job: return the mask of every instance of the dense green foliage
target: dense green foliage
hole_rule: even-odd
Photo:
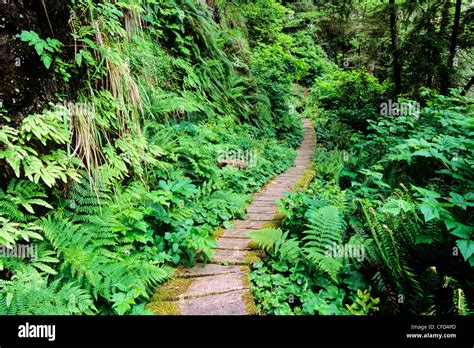
[[[340,67],[322,71],[314,77],[310,95],[302,104],[303,114],[311,119],[318,135],[318,142],[314,157],[315,179],[301,192],[287,195],[280,203],[280,212],[285,216],[280,229],[255,231],[251,236],[268,254],[263,261],[255,264],[252,274],[253,289],[260,312],[270,314],[372,314],[378,311],[385,314],[470,314],[474,303],[474,282],[472,269],[474,265],[473,192],[473,99],[460,95],[462,91],[453,89],[450,95],[440,95],[439,91],[425,87],[442,87],[433,70],[437,66],[417,66],[428,48],[418,45],[430,36],[443,35],[443,40],[437,42],[437,49],[445,55],[449,47],[446,32],[419,33],[419,28],[431,20],[429,16],[442,9],[441,2],[409,8],[409,2],[399,1],[397,9],[411,13],[400,24],[400,37],[406,40],[401,51],[416,47],[419,51],[407,53],[402,72],[404,90],[412,92],[394,98],[393,81],[388,73],[390,48],[382,49],[373,42],[384,39],[370,36],[357,20],[370,24],[370,28],[389,31],[373,19],[388,15],[389,9],[368,2],[357,4],[346,2],[313,5],[311,12],[320,30],[315,35],[327,45],[327,53]],[[471,69],[464,60],[471,48],[461,34],[459,60],[463,62],[451,79],[460,81]],[[365,60],[370,55],[376,66],[375,72]],[[431,83],[419,84],[431,75]],[[453,11],[443,14],[447,22]],[[421,18],[422,6],[429,7]],[[438,64],[441,71],[447,64]]]
[[[261,314],[333,315],[412,314],[471,314],[474,302],[474,272],[474,154],[472,86],[472,8],[467,1],[322,1],[237,0],[204,2],[189,0],[72,0],[68,2],[70,30],[64,37],[44,36],[26,27],[17,39],[37,58],[37,65],[58,87],[48,107],[25,115],[0,107],[0,314],[151,314],[145,307],[153,291],[173,275],[176,268],[210,260],[216,245],[214,231],[242,216],[253,193],[291,165],[303,136],[301,116],[311,119],[318,140],[313,159],[314,179],[299,192],[289,193],[278,204],[284,218],[280,226],[252,232],[251,236],[267,255],[252,266],[251,288]]]
[[[281,204],[280,210],[285,216],[281,230],[255,232],[253,236],[257,243],[271,251],[264,264],[257,264],[253,276],[255,292],[261,303],[261,310],[278,314],[304,314],[316,312],[320,314],[348,313],[346,309],[356,298],[355,290],[370,290],[371,295],[380,299],[380,310],[385,313],[397,313],[401,312],[433,314],[452,313],[467,314],[472,307],[473,273],[473,180],[472,105],[467,98],[453,96],[448,98],[425,91],[425,104],[418,117],[382,116],[370,121],[372,114],[367,114],[368,125],[364,133],[353,127],[344,114],[336,121],[339,109],[320,109],[315,105],[324,105],[324,101],[310,100],[313,121],[320,137],[315,156],[316,177],[304,192],[289,195]],[[330,284],[344,293],[330,297],[325,293]],[[342,252],[336,256],[335,247],[341,247]],[[279,296],[272,296],[276,288]]]
[[[59,94],[50,108],[22,118],[20,123],[3,108],[1,116],[4,121],[0,130],[0,165],[8,180],[0,189],[0,243],[6,247],[0,259],[0,307],[3,314],[142,314],[147,300],[158,284],[171,277],[175,265],[191,266],[198,260],[208,261],[215,245],[213,231],[242,215],[250,194],[291,165],[295,152],[290,148],[297,146],[302,137],[302,129],[295,111],[288,112],[292,99],[289,93],[278,107],[269,100],[272,73],[263,72],[270,63],[270,57],[250,53],[245,26],[234,3],[223,3],[212,16],[212,8],[190,1],[79,1],[70,2],[74,30],[65,41],[40,37],[35,31],[25,30],[19,38],[34,48],[40,62],[60,81],[73,83],[75,92]],[[221,157],[237,155],[246,167],[222,166]],[[24,245],[36,253],[21,259],[14,253]],[[280,86],[287,93],[297,75],[282,79]],[[285,60],[278,67],[272,62],[273,75],[282,70]],[[276,115],[276,108],[286,108],[284,114]]]

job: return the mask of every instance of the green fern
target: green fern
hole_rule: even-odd
[[[46,236],[61,258],[61,273],[75,279],[93,294],[95,298],[101,297],[110,302],[116,293],[127,293],[131,291],[135,297],[148,297],[150,291],[154,286],[168,278],[172,272],[172,268],[156,265],[139,254],[125,255],[117,253],[114,248],[118,243],[113,239],[114,232],[107,229],[107,224],[103,222],[99,223],[93,219],[82,215],[81,219],[89,222],[85,224],[78,224],[71,221],[54,219],[50,217],[44,220],[43,227]],[[97,217],[104,219],[103,213]]]
[[[459,315],[472,315],[474,312],[468,306],[468,304],[464,291],[460,288],[456,289],[454,289],[454,293],[453,300],[456,310]]]
[[[340,244],[342,240],[342,236],[345,226],[344,221],[340,215],[336,206],[326,206],[321,208],[308,210],[307,214],[310,230],[305,231],[305,236],[303,239],[303,248],[300,247],[300,242],[294,238],[288,238],[289,231],[284,233],[279,229],[270,228],[251,232],[249,236],[256,242],[258,246],[273,253],[282,260],[284,259],[293,263],[301,262],[305,259],[315,266],[328,274],[332,279],[336,279],[338,273],[342,266],[342,260],[327,254],[327,250],[335,244]]]
[[[36,184],[27,180],[20,180],[12,178],[8,184],[6,194],[0,188],[0,216],[10,219],[16,222],[24,222],[31,221],[35,212],[33,206],[41,206],[50,209],[54,208],[42,198],[48,198],[40,184]]]
[[[308,260],[325,272],[333,279],[336,279],[338,273],[342,266],[342,260],[328,254],[328,250],[334,246],[342,244],[342,235],[345,229],[345,223],[340,214],[339,209],[335,206],[331,205],[315,209],[311,209],[307,211],[306,216],[309,222],[308,226],[309,230],[304,231],[305,235],[303,239],[305,243],[303,249]]]
[[[253,231],[248,234],[251,239],[261,248],[266,251],[273,250],[277,244],[282,239],[283,233],[281,229],[270,228],[264,229]]]
[[[301,251],[298,240],[292,238],[288,239],[288,232],[283,233],[281,229],[270,228],[254,231],[248,234],[254,240],[258,246],[267,251],[271,251],[281,260],[287,260],[294,263],[301,261]]]
[[[17,270],[12,280],[0,280],[0,314],[7,315],[49,315],[94,314],[96,310],[91,296],[75,282],[64,282],[59,278],[49,284],[46,278],[42,277],[34,268],[29,267]]]
[[[335,206],[327,206],[314,210],[310,210],[305,214],[310,224],[306,225],[311,229],[305,231],[306,236],[302,239],[306,241],[305,248],[311,251],[324,255],[328,248],[334,244],[342,244],[342,234],[345,228],[345,223],[343,219],[340,215],[339,209]]]
[[[96,179],[87,180],[83,178],[80,183],[73,183],[69,196],[70,197],[66,212],[66,216],[70,216],[74,222],[91,223],[93,218],[101,215],[102,211],[102,206],[109,204],[109,198],[108,193],[102,182]],[[91,186],[90,182],[94,182]]]
[[[320,254],[309,249],[305,248],[304,250],[306,253],[306,257],[312,264],[317,266],[321,270],[326,273],[334,280],[336,280],[337,276],[343,265],[342,260],[333,257]]]
[[[281,241],[276,245],[276,251],[280,257],[280,261],[284,259],[292,263],[297,263],[301,260],[302,256],[302,251],[300,247],[300,242],[296,238],[292,238],[288,239],[287,237],[289,232],[286,232],[283,236]]]
[[[408,308],[415,313],[418,313],[417,309],[423,305],[424,292],[420,283],[409,262],[409,253],[403,243],[405,236],[401,233],[394,234],[393,226],[398,226],[398,223],[389,222],[384,223],[380,222],[380,217],[373,208],[361,202],[363,212],[369,230],[374,241],[373,245],[376,252],[368,252],[369,255],[375,256],[374,262],[383,263],[386,271],[390,276],[391,281],[395,284],[397,293],[407,299]]]
[[[57,271],[51,267],[53,264],[57,264],[60,260],[56,257],[57,255],[55,251],[46,248],[44,243],[37,245],[37,255],[26,265],[36,268],[36,270],[47,275],[56,275]]]
[[[41,198],[47,198],[47,196],[39,185],[26,180],[19,180],[12,178],[7,187],[7,194],[0,189],[0,244],[10,248],[20,240],[30,241],[30,239],[35,239],[42,240],[43,238],[40,233],[42,228],[33,221],[35,219],[33,206],[40,206],[50,209],[53,207]]]

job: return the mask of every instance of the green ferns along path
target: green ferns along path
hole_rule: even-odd
[[[199,263],[189,269],[181,269],[175,278],[166,284],[160,286],[148,306],[155,314],[164,315],[243,315],[256,313],[254,301],[250,291],[249,266],[258,259],[258,251],[254,250],[248,233],[279,222],[276,201],[283,197],[284,193],[292,191],[305,177],[310,168],[311,158],[316,141],[315,132],[309,120],[303,118],[304,128],[304,138],[295,161],[295,166],[275,177],[258,193],[254,197],[252,202],[247,209],[247,220],[235,220],[232,229],[225,230],[217,236],[217,247],[209,264]]]

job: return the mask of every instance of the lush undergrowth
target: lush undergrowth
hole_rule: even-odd
[[[11,179],[5,192],[1,192],[2,243],[14,250],[28,241],[28,249],[35,252],[26,262],[15,257],[2,257],[3,276],[2,285],[5,296],[1,307],[7,314],[96,313],[142,313],[144,302],[156,284],[171,276],[173,269],[169,266],[181,264],[191,267],[197,259],[206,260],[212,255],[212,248],[215,244],[212,233],[222,224],[226,225],[230,220],[243,214],[249,194],[266,182],[271,176],[287,168],[294,158],[294,151],[278,144],[275,139],[253,139],[248,127],[228,124],[226,128],[210,123],[200,125],[185,122],[172,125],[148,124],[145,129],[145,143],[156,148],[154,162],[146,168],[146,180],[130,180],[107,185],[101,181],[95,182],[92,190],[89,182],[84,179],[68,188],[67,193],[56,190],[47,193],[43,185],[24,179]],[[224,149],[240,148],[251,148],[256,165],[243,170],[230,166],[219,168],[216,159]],[[108,168],[104,175],[111,175],[112,171]]]
[[[7,107],[1,108],[0,159],[3,180],[0,189],[0,244],[4,246],[0,261],[0,314],[144,314],[147,300],[158,284],[171,277],[176,265],[189,266],[210,259],[215,244],[213,231],[242,215],[249,196],[276,174],[291,166],[303,134],[300,120],[292,104],[291,83],[301,76],[292,66],[296,64],[304,70],[305,62],[280,49],[281,62],[273,62],[271,53],[252,51],[243,15],[233,2],[225,2],[213,8],[189,0],[169,1],[78,1],[69,2],[72,31],[61,41],[25,27],[19,39],[37,55],[37,68],[52,77],[60,90],[48,108],[26,115],[13,114]],[[278,87],[283,99],[273,93],[272,87]]]
[[[251,195],[275,175],[290,167],[303,136],[300,115],[312,120],[318,140],[314,161],[315,177],[301,192],[289,194],[279,203],[284,219],[280,228],[255,231],[251,236],[267,252],[265,258],[253,266],[251,277],[253,294],[261,314],[470,314],[474,303],[473,180],[473,104],[468,92],[472,86],[472,9],[465,0],[414,3],[410,1],[368,2],[332,2],[260,0],[205,1],[183,0],[80,0],[43,2],[8,2],[6,21],[8,57],[15,57],[14,68],[0,68],[14,77],[7,86],[29,86],[10,90],[0,105],[0,314],[151,314],[144,308],[152,292],[171,276],[177,266],[191,266],[212,256],[215,230],[242,216]]]
[[[384,99],[382,86],[362,72],[340,72],[323,77],[315,83],[313,98],[309,98],[307,110],[319,135],[314,162],[316,177],[303,192],[288,195],[280,204],[280,210],[285,217],[281,229],[256,231],[252,237],[268,251],[267,259],[255,265],[252,275],[253,289],[262,312],[277,314],[369,314],[378,311],[382,313],[441,314],[469,314],[473,305],[473,208],[474,204],[472,167],[474,158],[472,137],[473,103],[467,98],[458,96],[444,97],[426,89],[421,95],[423,108],[412,110],[405,116],[377,115],[378,102]],[[360,106],[346,98],[337,99],[333,93],[335,86],[339,89],[351,88],[351,98],[365,100]]]
[[[453,60],[443,61],[449,54],[449,39],[456,40],[447,30],[447,24],[455,15],[449,1],[444,2],[444,9],[433,4],[411,6],[409,2],[396,1],[385,5],[368,2],[306,5],[305,19],[316,18],[316,35],[332,60],[340,64],[337,68],[322,57],[316,65],[327,67],[315,74],[308,96],[299,107],[313,123],[318,141],[313,164],[316,174],[312,182],[300,192],[288,195],[280,203],[280,212],[285,217],[280,227],[253,232],[251,236],[266,252],[265,258],[254,265],[251,275],[252,289],[260,314],[292,315],[451,314],[471,314],[474,308],[474,244],[473,107],[472,98],[464,96],[470,87],[446,89],[446,84],[455,87],[453,81],[472,71],[468,63],[457,64],[470,55],[471,47],[461,34],[457,37],[460,48],[453,66]],[[458,16],[464,16],[465,30],[470,31],[469,7],[464,1]],[[286,5],[288,11],[303,7],[301,3]],[[303,12],[295,11],[293,18],[296,22]],[[423,65],[419,62],[432,61],[436,57],[436,64]]]

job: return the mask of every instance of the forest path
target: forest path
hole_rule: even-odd
[[[211,262],[206,264],[199,263],[189,269],[180,269],[175,279],[159,287],[147,307],[156,314],[167,315],[241,315],[256,314],[256,309],[250,289],[250,265],[258,260],[259,251],[253,249],[248,233],[265,227],[277,225],[281,218],[278,214],[276,201],[284,196],[284,192],[290,192],[311,173],[310,164],[316,141],[315,132],[309,120],[303,118],[304,130],[304,139],[298,151],[294,166],[283,173],[276,176],[265,185],[259,192],[254,195],[253,200],[247,209],[247,220],[235,220],[231,229],[225,230],[217,237],[217,246]]]

